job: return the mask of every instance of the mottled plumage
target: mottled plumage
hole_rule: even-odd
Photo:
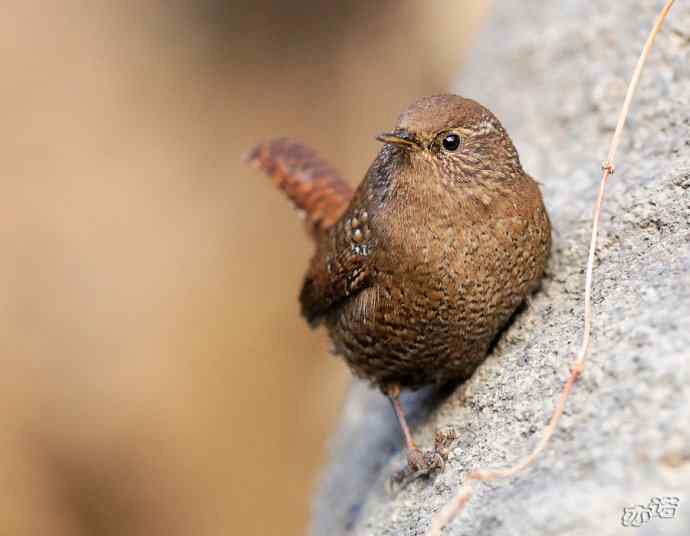
[[[424,384],[466,379],[484,358],[493,339],[530,292],[539,286],[551,245],[550,224],[537,183],[523,171],[514,144],[495,116],[477,102],[449,94],[421,99],[401,115],[394,132],[379,137],[385,143],[353,196],[330,204],[334,215],[313,234],[318,248],[309,266],[300,296],[303,314],[312,325],[324,323],[338,353],[343,356],[355,374],[367,379],[395,397],[400,387],[416,388]],[[334,173],[328,182],[330,190],[339,179]]]

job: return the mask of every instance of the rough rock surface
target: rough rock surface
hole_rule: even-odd
[[[629,76],[662,1],[544,1],[497,2],[456,90],[489,106],[502,120],[518,146],[525,168],[541,181],[555,227],[553,256],[544,286],[509,329],[472,379],[444,398],[424,393],[411,395],[404,401],[412,412],[416,441],[423,447],[431,446],[435,429],[450,426],[458,432],[445,473],[415,482],[393,496],[386,491],[386,481],[404,462],[397,423],[385,398],[362,383],[354,383],[332,442],[331,455],[314,500],[313,535],[423,535],[433,514],[451,498],[469,468],[503,466],[523,457],[537,443],[581,338],[583,275],[593,202],[600,173],[598,163],[604,158]],[[582,379],[577,383],[553,442],[536,464],[516,478],[479,485],[467,508],[444,532],[455,535],[527,535],[690,534],[690,5],[680,0],[673,9],[645,68],[607,193],[595,271],[593,348]],[[653,518],[636,530],[621,526],[623,507],[648,503],[651,496],[679,496],[680,503],[674,519]]]

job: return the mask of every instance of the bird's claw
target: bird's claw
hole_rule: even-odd
[[[435,445],[433,449],[423,451],[417,448],[409,449],[407,455],[407,465],[402,469],[395,472],[391,478],[389,489],[394,489],[401,490],[414,481],[421,477],[427,477],[433,472],[437,470],[441,472],[445,469],[445,465],[449,454],[449,445],[457,435],[451,429],[446,431],[437,431],[435,439]]]

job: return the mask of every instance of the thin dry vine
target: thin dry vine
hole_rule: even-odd
[[[591,344],[592,314],[591,300],[593,267],[597,244],[598,229],[605,190],[608,179],[615,169],[614,160],[633,97],[638,84],[641,72],[656,36],[675,0],[668,0],[658,15],[641,53],[630,81],[625,98],[608,151],[607,158],[602,164],[603,171],[595,204],[590,245],[586,269],[584,305],[584,327],[581,347],[571,367],[571,371],[565,383],[551,417],[538,444],[525,459],[508,468],[487,470],[477,469],[466,475],[464,483],[450,502],[434,516],[427,536],[440,536],[442,529],[450,523],[463,509],[473,494],[472,482],[485,481],[514,476],[534,462],[548,444],[556,428],[574,384],[584,368],[584,362],[590,351]]]

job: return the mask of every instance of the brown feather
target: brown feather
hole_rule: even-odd
[[[248,155],[247,160],[272,178],[274,184],[287,195],[297,208],[304,214],[308,233],[317,239],[327,229],[336,222],[347,207],[353,195],[352,188],[330,165],[320,158],[314,150],[300,143],[285,139],[276,139],[256,146]]]

